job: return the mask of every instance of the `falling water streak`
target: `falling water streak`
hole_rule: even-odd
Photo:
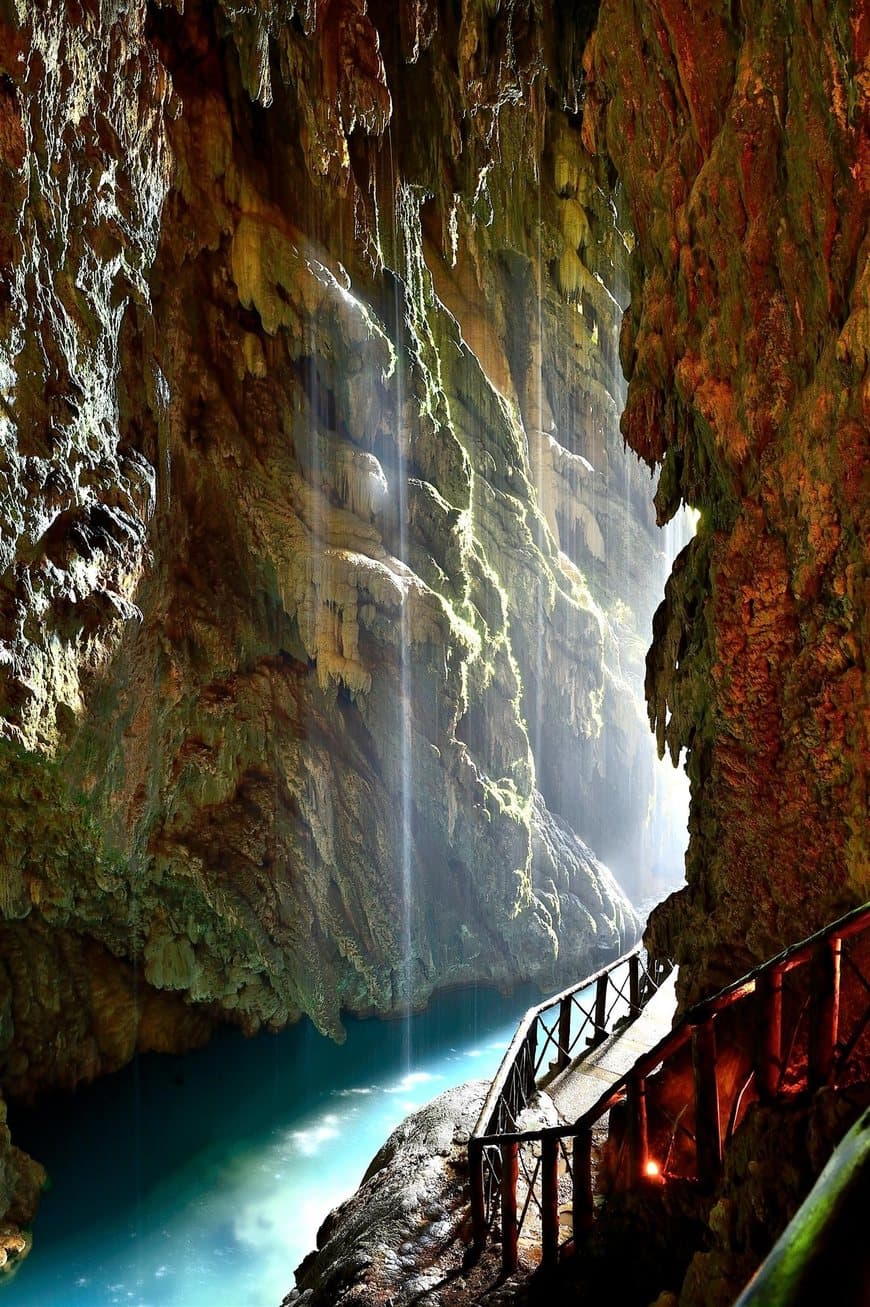
[[[536,228],[537,246],[536,273],[537,313],[536,317],[537,337],[537,358],[535,362],[537,432],[537,456],[535,473],[540,517],[539,528],[542,537],[538,542],[543,551],[544,524],[543,520],[545,489],[543,411],[543,329],[542,244],[541,240],[542,226],[541,180],[539,173],[537,181],[537,224]],[[533,725],[534,746],[533,751],[537,786],[540,790],[543,785],[542,742],[543,717],[542,706],[544,675],[544,630],[545,610],[544,591],[545,579],[543,569],[539,569],[536,590],[536,672],[535,719]]]
[[[316,344],[314,328],[307,314],[303,326],[305,383],[301,418],[304,425],[302,437],[308,469],[309,487],[308,491],[310,546],[312,554],[311,575],[314,591],[312,608],[314,624],[313,638],[316,652],[320,657],[320,648],[318,627],[327,616],[322,610],[328,591],[324,557],[324,525],[321,498],[321,456],[318,405],[318,381],[316,359]],[[308,784],[311,813],[317,812],[317,788],[313,779],[313,772],[309,772]],[[312,822],[313,853],[317,856],[317,839]],[[329,821],[328,814],[319,813],[319,819]]]
[[[411,1052],[410,1048],[413,968],[412,949],[412,909],[413,887],[411,814],[413,770],[411,743],[411,716],[412,690],[410,654],[409,605],[410,589],[405,589],[401,610],[400,655],[401,681],[401,860],[403,908],[403,945],[405,964],[405,1038],[406,1060],[410,1068]],[[399,530],[401,559],[407,566],[408,550],[408,498],[407,471],[403,443],[404,438],[403,421],[404,390],[401,361],[396,370]],[[399,300],[398,282],[396,295]]]
[[[303,320],[304,382],[300,416],[300,441],[303,458],[303,482],[307,481],[307,521],[311,554],[310,583],[313,588],[311,610],[313,625],[311,636],[317,658],[332,647],[333,641],[340,639],[338,620],[330,605],[331,585],[328,550],[330,533],[329,508],[324,489],[324,456],[321,442],[325,434],[322,428],[326,406],[321,403],[317,327],[307,312]],[[310,818],[311,857],[316,864],[334,845],[335,812],[331,802],[324,802],[324,789],[317,783],[315,767],[308,766],[306,784]],[[325,688],[326,678],[318,674],[319,684]],[[304,733],[310,739],[306,720]],[[310,710],[306,704],[306,718]]]
[[[403,974],[400,978],[400,1000],[403,1010],[403,1048],[406,1067],[410,1069],[412,1058],[411,1048],[413,991],[412,909],[414,891],[412,857],[412,824],[413,768],[411,732],[412,678],[410,657],[411,639],[409,616],[410,588],[406,580],[410,573],[408,542],[408,472],[405,441],[410,438],[404,424],[405,395],[403,321],[403,289],[397,266],[393,279],[395,339],[395,431],[399,557],[406,570],[400,617],[400,834]],[[388,129],[394,228],[393,239],[394,263],[399,265],[403,234],[400,228],[400,205],[391,134]]]
[[[610,348],[612,355],[617,361],[614,369],[617,386],[617,397],[620,410],[624,409],[627,390],[618,361],[619,357],[619,339],[622,317],[629,305],[630,295],[626,274],[626,261],[621,255],[617,257],[616,241],[622,241],[618,210],[615,199],[609,201],[613,220],[613,297],[620,310],[613,315],[613,330]],[[629,526],[635,519],[631,499],[632,480],[630,456],[627,452],[624,466],[624,522],[622,548],[619,561],[624,570],[624,580],[631,587],[632,553],[631,540],[632,532]],[[658,576],[653,576],[652,584],[658,587]]]

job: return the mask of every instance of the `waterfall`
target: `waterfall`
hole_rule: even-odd
[[[411,741],[413,690],[411,660],[411,638],[409,614],[411,588],[406,585],[403,594],[400,621],[400,826],[402,917],[401,939],[404,961],[404,973],[402,979],[405,1028],[405,1057],[410,1067],[410,1020],[413,1001],[413,970],[412,911],[414,891],[412,853],[412,807],[414,788],[412,745]],[[408,533],[409,521],[407,456],[405,446],[408,437],[404,424],[404,361],[402,352],[400,287],[397,279],[395,284],[397,339],[395,343],[398,359],[395,376],[397,476],[399,551],[401,561],[408,566]]]

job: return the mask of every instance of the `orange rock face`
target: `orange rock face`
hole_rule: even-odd
[[[807,4],[799,12],[763,2],[734,6],[605,0],[586,59],[589,82],[583,137],[591,148],[608,152],[625,184],[638,241],[633,301],[623,329],[622,356],[630,382],[622,431],[645,460],[663,467],[657,503],[664,521],[682,498],[702,512],[697,536],[674,569],[648,661],[647,698],[661,749],[687,750],[693,797],[686,888],[653,914],[651,944],[679,957],[684,1000],[750,965],[869,895],[870,879],[868,832],[868,551],[870,547],[870,460],[868,456],[868,290],[868,60],[870,16],[862,3]]]

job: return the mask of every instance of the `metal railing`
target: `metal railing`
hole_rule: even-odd
[[[477,1246],[484,1244],[496,1202],[500,1210],[503,1267],[508,1274],[517,1269],[519,1235],[533,1210],[540,1218],[539,1244],[543,1264],[553,1264],[566,1244],[573,1242],[594,1223],[596,1186],[609,1164],[609,1190],[684,1179],[710,1189],[720,1175],[724,1145],[752,1101],[768,1102],[830,1084],[841,1087],[870,1076],[870,901],[805,940],[795,944],[690,1009],[678,1025],[605,1092],[573,1125],[497,1132],[480,1126],[494,1124],[490,1094],[469,1146],[474,1233]],[[610,1146],[611,1160],[594,1156],[594,1128],[618,1105],[626,1115],[622,1140]],[[651,1075],[665,1066],[673,1073],[670,1098],[647,1090]],[[717,1027],[725,1013],[732,1013],[723,1056],[717,1048]],[[486,1172],[490,1172],[492,1193],[487,1194]],[[510,1047],[518,1052],[518,1037]],[[570,1223],[560,1219],[570,1211]]]
[[[640,945],[575,985],[528,1010],[518,1028],[490,1088],[468,1146],[472,1193],[472,1216],[476,1244],[483,1244],[497,1208],[501,1209],[503,1230],[511,1205],[507,1190],[516,1195],[519,1175],[524,1174],[525,1203],[515,1220],[520,1229],[532,1203],[540,1207],[535,1188],[541,1171],[541,1158],[530,1159],[521,1151],[503,1143],[514,1138],[520,1127],[520,1117],[538,1092],[573,1061],[599,1046],[619,1025],[635,1018],[672,969],[670,964],[649,963]]]

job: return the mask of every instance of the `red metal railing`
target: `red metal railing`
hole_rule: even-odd
[[[554,1264],[563,1245],[573,1241],[594,1222],[596,1189],[609,1166],[609,1188],[666,1183],[677,1176],[711,1188],[721,1171],[723,1147],[752,1100],[770,1101],[791,1093],[870,1079],[870,941],[870,901],[809,938],[794,945],[689,1010],[678,1025],[599,1098],[592,1108],[573,1124],[528,1131],[495,1129],[490,1094],[469,1146],[473,1224],[476,1244],[482,1245],[499,1206],[504,1269],[509,1273],[517,1269],[519,1236],[533,1211],[540,1219],[539,1249],[544,1264]],[[611,1142],[609,1163],[594,1146],[594,1128],[617,1106],[625,1113],[625,1128],[618,1148]],[[717,1031],[723,1019],[730,1024],[722,1050],[717,1049]],[[571,1210],[570,1230],[563,1229],[559,1208]],[[497,1183],[487,1196],[486,1169]],[[659,1075],[648,1093],[650,1079],[660,1068],[670,1085]],[[511,1047],[515,1052],[525,1021]]]
[[[522,1224],[534,1194],[539,1168],[531,1175],[525,1154],[502,1141],[514,1139],[522,1113],[539,1089],[574,1060],[598,1046],[618,1025],[635,1018],[672,968],[667,964],[650,965],[640,944],[619,959],[525,1013],[494,1079],[469,1142],[473,1221],[476,1243],[482,1244],[497,1209],[502,1211],[502,1226],[510,1225],[511,1193],[515,1199],[520,1172],[525,1174],[527,1201],[521,1213],[513,1212],[518,1230]]]

